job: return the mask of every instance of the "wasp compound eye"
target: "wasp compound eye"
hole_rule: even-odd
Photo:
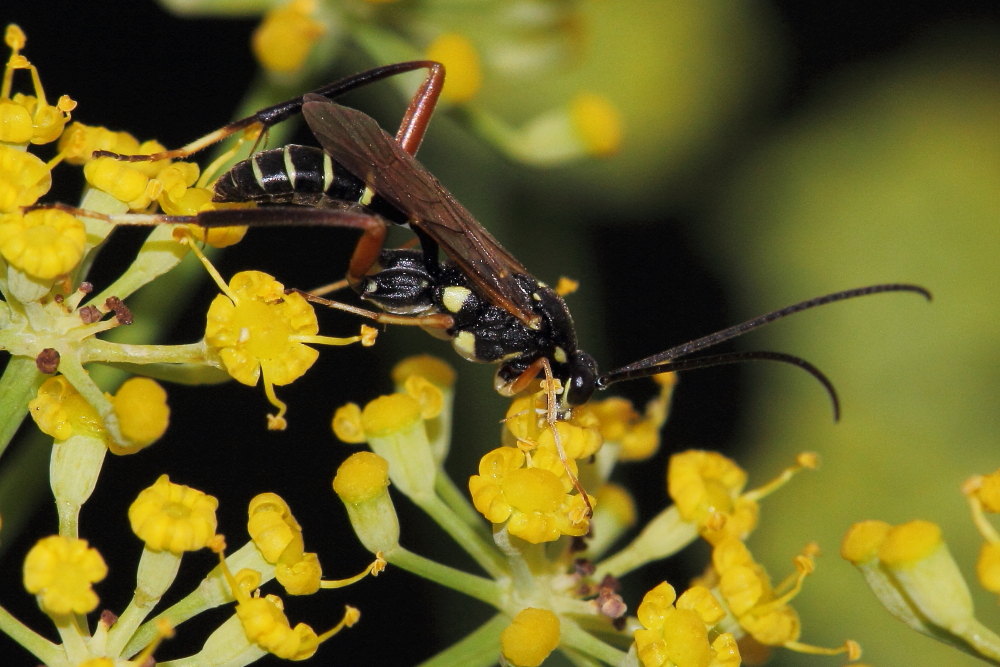
[[[565,390],[567,403],[572,406],[584,404],[588,401],[596,388],[597,365],[594,359],[586,352],[577,351],[569,359],[569,373]]]

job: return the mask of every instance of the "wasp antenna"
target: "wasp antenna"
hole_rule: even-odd
[[[744,322],[674,347],[654,355],[639,360],[616,370],[615,373],[653,366],[665,362],[681,358],[739,336],[784,317],[809,309],[835,302],[885,292],[912,292],[920,294],[930,301],[933,296],[927,289],[917,285],[901,283],[873,285],[841,291],[810,299],[767,313]]]
[[[768,351],[748,351],[746,352],[734,352],[642,365],[633,364],[601,375],[596,382],[598,388],[603,389],[612,384],[626,380],[642,378],[665,372],[690,370],[757,360],[774,361],[790,364],[807,372],[823,385],[831,401],[834,421],[840,421],[840,405],[838,395],[834,386],[827,376],[814,365],[802,358],[784,353]]]

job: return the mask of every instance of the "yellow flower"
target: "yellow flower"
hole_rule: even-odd
[[[529,467],[525,454],[516,448],[500,447],[484,455],[479,464],[479,475],[472,476],[468,483],[475,508],[493,523],[506,523],[510,534],[535,544],[555,540],[564,535],[578,536],[586,534],[589,528],[585,502],[582,496],[568,493],[572,487],[557,456],[553,466],[553,456],[535,456]],[[562,471],[562,476],[553,470]]]
[[[288,563],[280,562],[275,565],[275,577],[289,595],[308,595],[317,592],[321,585],[322,569],[316,553],[309,552],[304,554],[298,560]]]
[[[289,384],[303,375],[318,357],[318,352],[302,342],[317,335],[318,325],[315,312],[299,293],[285,294],[283,285],[266,274],[255,271],[244,271],[233,276],[229,283],[229,293],[217,296],[208,310],[205,340],[207,344],[217,350],[229,374],[239,382],[253,387],[262,377],[269,400],[280,410],[271,423],[281,429],[286,406],[274,397],[273,386]]]
[[[129,508],[128,514],[133,532],[153,551],[169,551],[175,554],[204,548],[215,534],[217,526],[216,513],[218,502],[216,498],[190,487],[170,482],[168,475],[161,475],[153,485],[143,490]]]
[[[392,379],[394,384],[401,385],[412,375],[418,375],[440,387],[451,387],[455,384],[456,374],[454,370],[449,364],[437,357],[430,355],[415,355],[405,359],[394,366],[392,370]]]
[[[856,642],[849,640],[839,647],[827,648],[804,644],[798,641],[801,631],[800,617],[789,603],[800,591],[804,580],[814,569],[815,546],[811,545],[795,559],[796,572],[774,587],[765,568],[754,560],[747,546],[736,537],[730,536],[722,539],[714,546],[711,565],[718,579],[717,590],[731,613],[745,632],[757,642],[765,646],[780,646],[806,653],[828,655],[847,653],[853,660],[861,654]]]
[[[86,239],[86,234],[83,223],[73,216],[63,211],[54,209],[40,209],[24,213],[8,213],[0,216],[0,253],[8,263],[29,275],[42,280],[52,280],[69,272],[78,264],[83,255]]]
[[[505,425],[508,432],[514,437],[517,447],[525,451],[530,451],[539,448],[554,447],[555,439],[553,428],[548,422],[546,409],[547,395],[545,390],[515,397],[511,402],[506,414]],[[560,442],[568,458],[573,459],[589,458],[598,451],[603,443],[602,434],[600,430],[601,421],[598,414],[584,406],[574,410],[570,420],[559,420],[554,427],[559,433]]]
[[[130,210],[143,210],[162,193],[162,186],[158,181],[151,179],[147,165],[155,163],[133,162],[121,161],[111,157],[100,157],[87,161],[84,167],[84,176],[92,186],[127,204]]]
[[[293,516],[287,503],[275,493],[261,493],[254,497],[249,503],[247,531],[266,561],[273,563],[284,562],[293,563],[302,558],[304,551],[304,543],[301,527]]]
[[[744,499],[742,493],[747,481],[746,472],[730,459],[715,452],[695,450],[674,454],[670,459],[667,478],[669,495],[673,500],[682,518],[698,525],[700,532],[711,543],[729,534],[741,537],[749,533],[756,524],[758,511],[757,503]]]
[[[91,126],[76,122],[72,122],[65,130],[60,137],[57,147],[67,163],[75,165],[82,165],[92,160],[92,154],[99,150],[131,155],[140,153],[140,145],[137,139],[127,132],[116,132],[100,126]],[[163,161],[153,163],[132,163],[136,165],[145,164],[144,169],[149,170],[154,164],[153,174],[165,165]]]
[[[39,388],[35,398],[29,402],[29,412],[41,431],[57,440],[65,440],[74,435],[89,435],[99,437],[105,437],[105,431],[103,423],[96,411],[77,391],[64,376],[58,375],[47,379]]]
[[[325,32],[325,26],[313,17],[316,11],[316,0],[293,0],[271,9],[253,34],[251,43],[253,52],[261,66],[268,70],[276,72],[293,72],[299,70],[304,64],[314,45]]]
[[[18,150],[6,145],[0,145],[0,212],[13,212],[20,208],[32,205],[51,188],[52,180],[50,168],[41,159],[29,152]]]
[[[589,154],[605,158],[617,151],[621,144],[623,135],[621,115],[608,99],[592,93],[580,93],[570,102],[570,116],[573,127]]]
[[[55,105],[50,105],[43,99],[19,93],[14,95],[12,99],[14,103],[24,108],[28,113],[31,125],[31,134],[29,139],[32,144],[45,144],[54,141],[61,135],[66,124],[70,118],[70,113],[76,106],[76,102],[67,96],[61,96]]]
[[[740,663],[740,654],[732,633],[722,633],[709,640],[709,631],[724,618],[725,612],[708,590],[700,586],[693,586],[677,598],[675,590],[665,581],[646,593],[637,610],[637,619],[643,627],[634,633],[638,656],[644,667],[667,667],[693,665],[703,665],[707,667],[737,667]]]
[[[49,614],[58,615],[73,613],[82,614],[93,611],[100,601],[90,585],[104,579],[107,573],[107,566],[97,550],[89,547],[86,540],[57,536],[42,538],[29,552],[24,563],[24,585],[27,591],[38,596],[40,607]]]
[[[113,443],[108,444],[111,451],[117,454],[135,453],[156,441],[164,434],[169,423],[170,411],[166,401],[166,392],[155,380],[143,377],[134,377],[125,381],[111,400],[116,414],[119,420],[121,432],[128,442],[124,446]]]
[[[558,647],[560,640],[560,618],[550,610],[528,607],[517,613],[507,627],[502,631],[500,639],[502,653],[509,663],[518,667],[537,667]]]
[[[236,602],[235,612],[247,640],[278,657],[290,660],[304,660],[314,655],[320,643],[335,635],[343,628],[352,626],[360,619],[360,612],[349,606],[339,624],[319,636],[308,624],[300,623],[293,628],[284,613],[282,599],[272,595],[260,597],[258,592],[250,593],[260,585],[260,574],[254,570],[245,569],[233,574],[228,565],[221,550],[224,545],[217,541],[212,546],[218,552],[223,575]]]
[[[436,38],[428,47],[425,55],[426,59],[441,62],[446,68],[446,81],[442,94],[442,98],[455,103],[462,103],[471,100],[479,91],[482,86],[483,74],[478,53],[470,40],[459,33],[444,33]]]
[[[319,639],[315,631],[305,623],[298,623],[293,629],[284,613],[280,599],[272,594],[265,597],[251,598],[239,601],[236,606],[236,613],[243,627],[248,639],[270,653],[287,660],[305,660],[312,656],[318,647]]]
[[[371,553],[388,552],[398,545],[400,529],[398,519],[388,491],[389,481],[389,464],[385,459],[374,453],[365,451],[356,453],[347,458],[340,466],[333,481],[333,489],[344,504],[353,528],[362,543]]]
[[[61,96],[55,106],[49,105],[44,95],[37,69],[20,52],[26,44],[26,35],[16,24],[9,24],[5,31],[4,42],[12,50],[4,71],[2,97],[0,101],[0,142],[13,145],[44,144],[55,140],[61,133],[76,103],[67,96]],[[35,95],[16,94],[7,98],[13,72],[18,69],[30,71]]]

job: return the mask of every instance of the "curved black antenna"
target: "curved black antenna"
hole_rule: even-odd
[[[744,322],[674,347],[634,362],[606,374],[606,376],[617,375],[623,372],[643,369],[681,358],[739,336],[774,321],[798,312],[838,301],[885,292],[909,291],[920,294],[928,300],[932,298],[931,293],[920,285],[892,283],[873,285],[841,291],[810,299],[767,313]]]
[[[635,379],[672,371],[683,371],[757,360],[776,361],[790,364],[806,371],[822,384],[829,396],[832,404],[834,421],[838,421],[840,416],[840,403],[835,387],[826,375],[811,363],[799,357],[785,353],[766,351],[749,351],[747,352],[734,352],[668,361],[635,368],[625,367],[599,376],[595,383],[598,389],[603,389],[612,384],[626,380]]]

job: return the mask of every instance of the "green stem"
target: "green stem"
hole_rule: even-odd
[[[469,501],[467,496],[454,482],[451,477],[445,474],[438,474],[435,480],[435,492],[450,509],[454,513],[474,530],[483,541],[491,542],[491,537],[484,518],[477,512]]]
[[[0,631],[9,637],[32,654],[40,663],[54,667],[65,663],[65,655],[60,646],[37,634],[2,607],[0,607]]]
[[[178,345],[139,345],[109,342],[92,338],[87,344],[80,361],[85,364],[95,361],[107,363],[151,364],[158,363],[189,363],[217,365],[218,361],[209,356],[205,341]]]
[[[504,576],[506,572],[503,560],[490,543],[485,542],[474,530],[453,511],[451,506],[442,501],[438,496],[434,495],[423,499],[413,498],[424,511],[464,550],[493,578]]]
[[[414,574],[479,600],[494,607],[498,607],[500,595],[495,583],[491,580],[464,572],[424,557],[409,551],[402,546],[398,546],[390,552],[383,554],[387,561]]]
[[[561,643],[571,647],[575,650],[597,659],[601,664],[620,665],[626,657],[626,653],[614,648],[580,628],[576,623],[562,616],[560,631]]]
[[[651,520],[633,542],[612,556],[600,562],[595,566],[598,573],[620,577],[651,561],[661,559],[676,553],[696,539],[698,534],[696,525],[681,518],[676,506],[670,506]]]
[[[27,413],[28,402],[34,397],[44,377],[39,371],[33,358],[17,356],[11,358],[0,380],[0,456],[5,451]]]
[[[454,665],[461,665],[465,667],[486,667],[496,664],[499,651],[499,637],[504,628],[510,623],[510,619],[502,614],[498,614],[459,641],[422,663],[418,667],[450,667]]]

